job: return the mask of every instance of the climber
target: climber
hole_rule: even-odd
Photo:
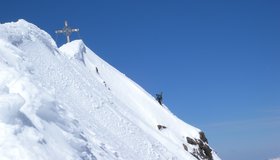
[[[97,67],[96,68],[96,73],[99,74],[99,71]]]
[[[161,92],[160,94],[156,94],[156,100],[160,103],[158,104],[162,105],[163,95],[162,97],[163,93]]]

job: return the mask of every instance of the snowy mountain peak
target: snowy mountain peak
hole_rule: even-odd
[[[67,56],[67,57],[76,59],[81,61],[84,62],[84,55],[86,52],[86,47],[83,41],[81,40],[75,40],[73,41],[65,44],[59,48],[60,52]]]
[[[167,160],[192,160],[203,159],[216,160],[220,159],[210,147],[204,133],[200,130],[180,120],[165,107],[160,105],[153,97],[137,84],[99,57],[84,44],[82,40],[75,40],[58,48],[51,36],[34,25],[22,20],[12,23],[0,24],[0,138],[0,151],[1,159],[44,160],[54,159],[83,160]]]
[[[50,35],[46,32],[37,27],[37,26],[22,19],[21,19],[16,22],[12,22],[3,24],[1,24],[0,31],[0,35],[1,39],[6,41],[10,43],[15,46],[18,46],[25,45],[25,43],[29,43],[39,41],[43,44],[50,50],[56,51],[57,46],[55,42]]]

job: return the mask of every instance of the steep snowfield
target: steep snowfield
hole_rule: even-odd
[[[212,159],[219,160],[220,158],[208,147],[208,143],[203,134],[200,130],[185,123],[172,114],[165,106],[161,106],[154,98],[141,87],[104,61],[88,48],[80,39],[57,48],[56,43],[48,34],[34,25],[22,20],[12,23],[0,24],[0,160],[79,160],[183,160]],[[161,125],[168,128],[159,130],[157,125]]]

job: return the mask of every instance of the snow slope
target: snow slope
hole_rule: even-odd
[[[153,97],[137,84],[104,61],[92,51],[80,40],[73,41],[58,48],[52,38],[45,32],[34,25],[22,20],[15,22],[0,24],[0,160],[7,160],[88,160],[173,160],[220,159],[210,147],[203,133],[198,129],[180,120],[168,110],[166,106],[161,106]],[[167,127],[159,130],[158,125]]]

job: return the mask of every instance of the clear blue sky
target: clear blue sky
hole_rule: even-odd
[[[149,93],[154,94],[160,91],[164,91],[164,103],[179,117],[185,121],[205,131],[211,145],[224,160],[263,160],[280,156],[280,142],[279,138],[280,132],[280,0],[159,0],[143,0],[139,1],[125,0],[102,0],[82,0],[78,1],[54,0],[37,1],[33,0],[1,1],[0,19],[1,23],[12,21],[22,18],[35,24],[45,30],[55,38],[54,30],[62,28],[64,19],[69,20],[69,25],[80,28],[81,37],[87,45],[101,57],[146,89]],[[58,46],[65,42],[64,36],[57,36]],[[79,38],[74,34],[72,38]]]

